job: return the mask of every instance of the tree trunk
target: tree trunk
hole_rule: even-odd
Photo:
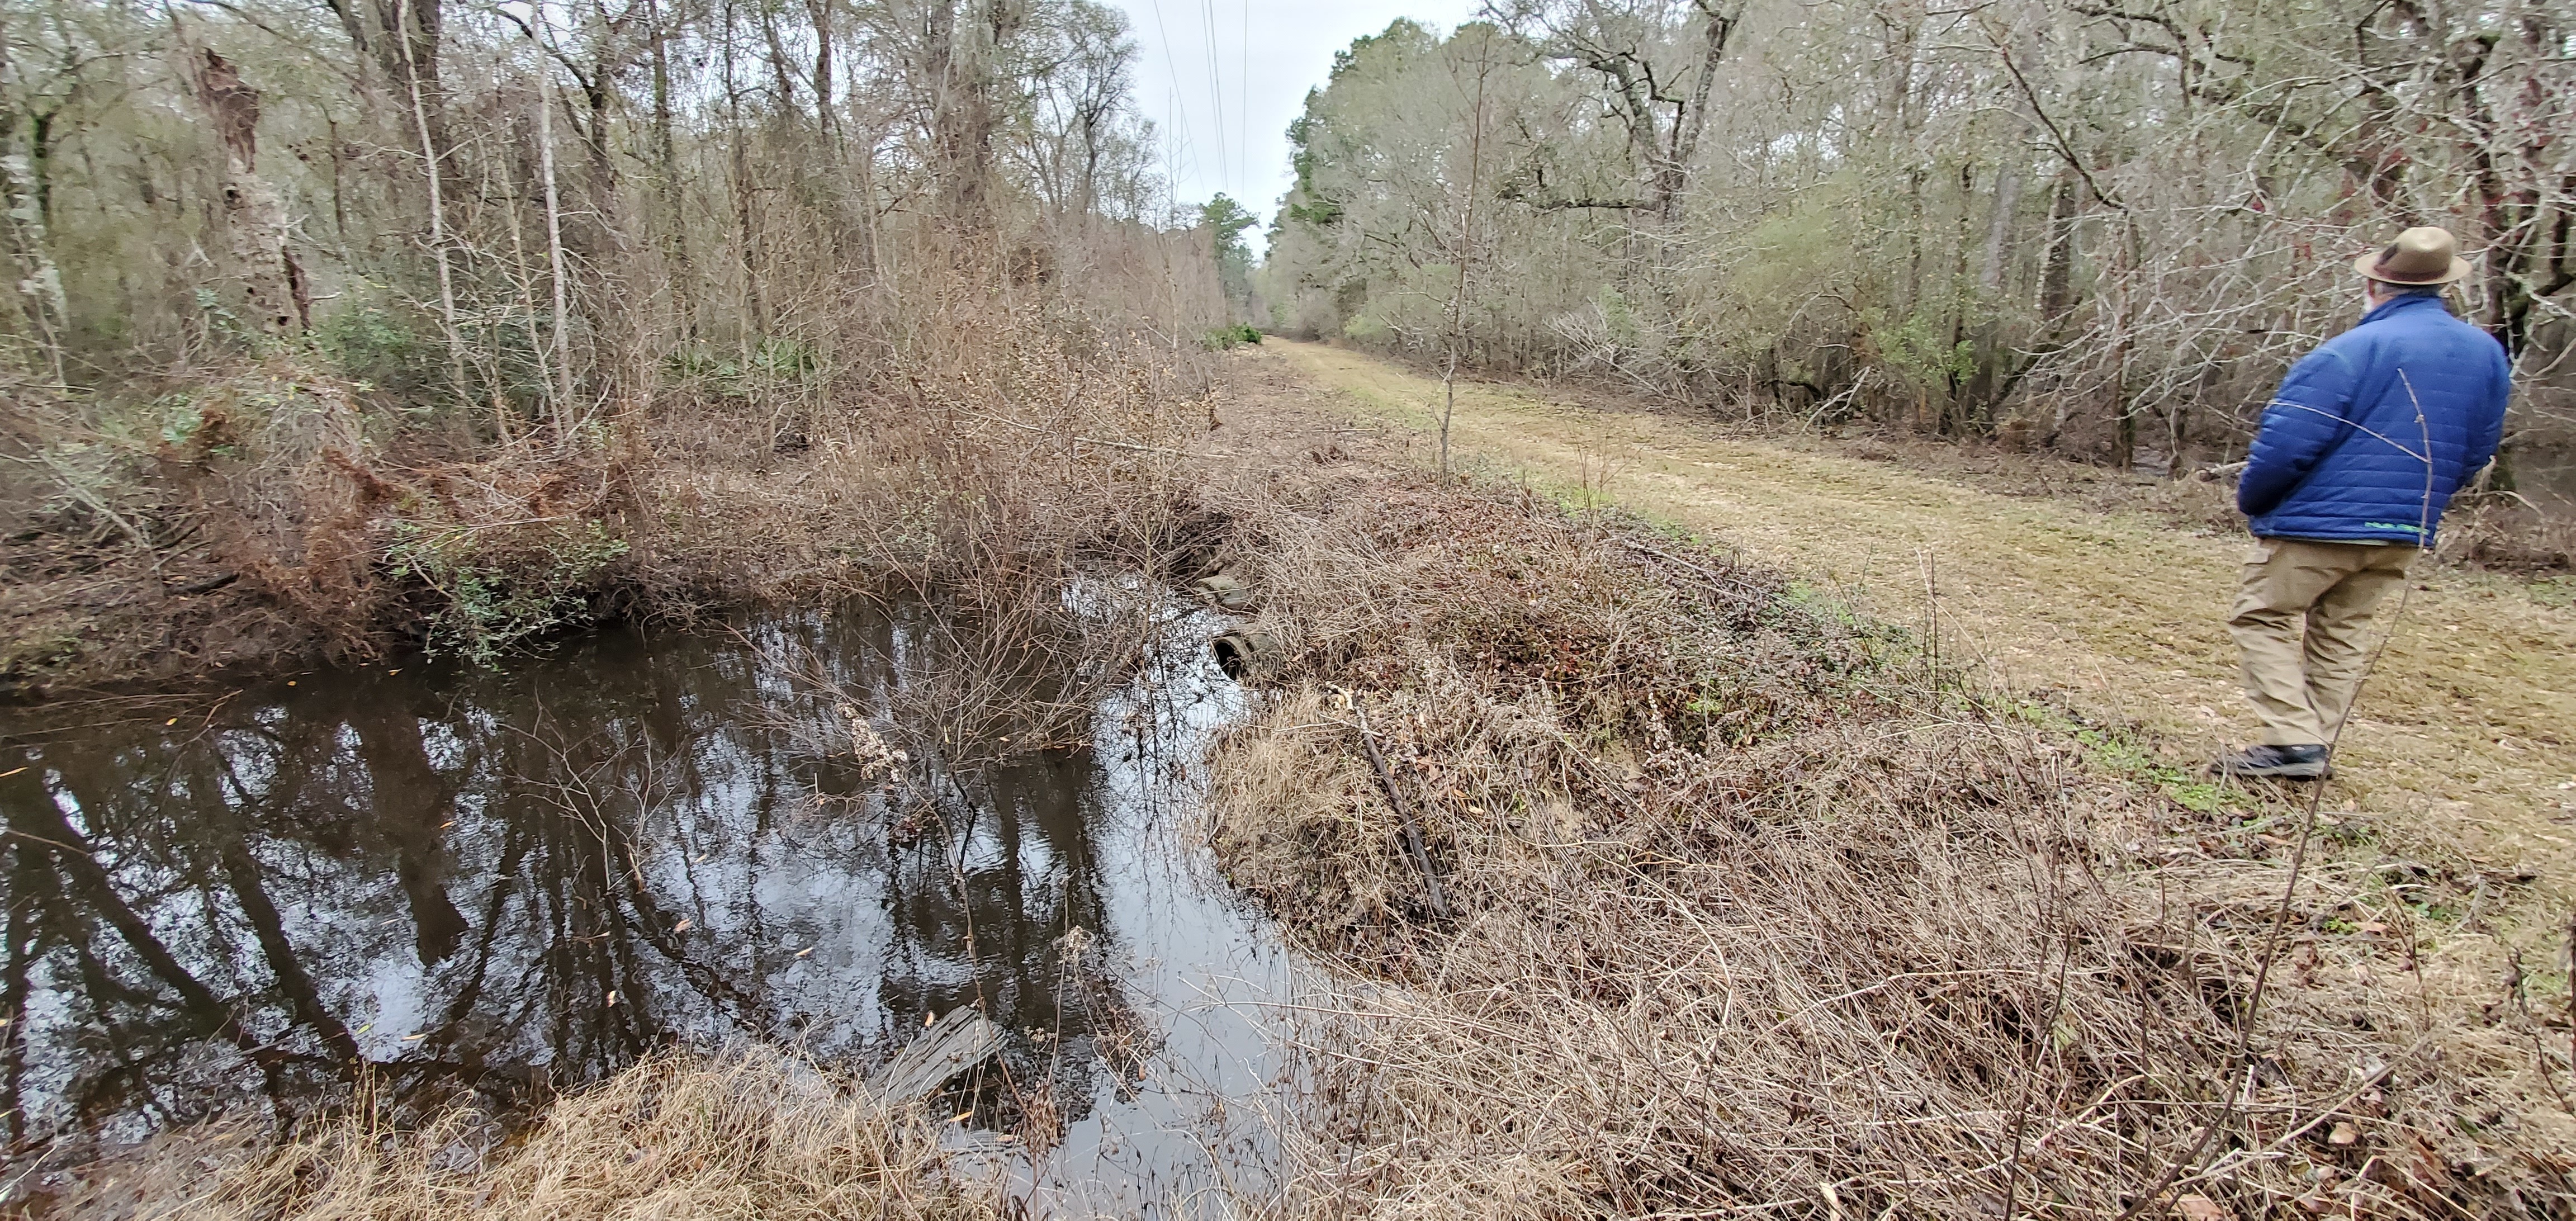
[[[549,364],[553,375],[552,414],[559,445],[570,445],[575,424],[568,330],[570,323],[569,297],[552,127],[553,93],[553,65],[539,58],[538,142],[550,276],[551,312]]]
[[[401,75],[424,160],[430,239],[440,296],[442,326],[448,349],[452,392],[462,398],[467,395],[466,356],[459,325],[445,223],[442,164],[446,145],[432,100],[434,96],[435,41],[430,41],[428,66],[421,64],[414,41],[406,34],[395,39],[398,50],[395,55],[405,69]],[[415,6],[434,9],[439,0],[397,0],[395,24],[398,31],[408,29],[410,23],[402,16]],[[437,20],[432,17],[426,24],[434,30]],[[505,419],[496,423],[506,433]]]
[[[60,386],[65,380],[63,350],[69,323],[68,304],[60,271],[50,254],[50,236],[45,217],[43,182],[34,176],[40,160],[0,155],[0,227],[5,227],[7,249],[27,328],[46,358],[53,382]]]
[[[733,49],[735,10],[730,0],[724,10],[724,44],[721,63],[726,106],[739,259],[744,281],[735,337],[740,351],[747,356],[754,343],[770,330],[770,315],[764,280],[765,263],[755,201],[756,190],[740,108],[740,88]]]
[[[696,278],[688,246],[684,190],[678,166],[668,51],[669,36],[654,0],[648,0],[647,18],[652,27],[651,44],[653,112],[653,150],[657,168],[656,189],[662,201],[663,244],[672,309],[678,317],[680,339],[693,338],[697,331]]]
[[[1980,291],[1990,299],[2000,292],[2007,263],[2008,244],[2024,187],[2025,175],[2021,164],[2007,164],[2001,172],[1985,238],[1978,283]]]
[[[260,94],[243,81],[234,65],[211,49],[204,49],[196,70],[197,96],[227,153],[222,191],[229,276],[239,288],[226,302],[248,331],[272,338],[284,338],[310,328],[311,293],[290,239],[291,226],[282,197],[257,173],[256,130],[260,114]]]
[[[931,56],[932,139],[939,164],[939,205],[941,217],[963,231],[981,231],[992,226],[992,143],[1001,119],[998,75],[1000,46],[1016,33],[1024,19],[1023,0],[952,0],[932,7]]]
[[[2072,309],[2072,280],[2077,251],[2080,187],[2071,174],[2061,174],[2052,194],[2048,226],[2048,243],[2037,306],[2042,325],[2054,330]]]
[[[1665,168],[1669,181],[1659,188],[1660,217],[1666,226],[1678,225],[1693,161],[1705,128],[1709,100],[1715,76],[1742,15],[1741,5],[1730,8],[1705,0],[1693,0],[1703,20],[1702,56],[1689,100],[1676,119],[1673,144]]]

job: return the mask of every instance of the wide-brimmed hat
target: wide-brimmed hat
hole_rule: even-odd
[[[2357,259],[2353,267],[2365,278],[2393,285],[2414,286],[2436,286],[2461,279],[2472,273],[2472,264],[2457,255],[2455,238],[2446,228],[2426,226],[2406,229],[2387,247]]]

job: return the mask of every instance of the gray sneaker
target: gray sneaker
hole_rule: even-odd
[[[2225,753],[2213,763],[2211,771],[2221,775],[2299,780],[2314,780],[2330,778],[2332,773],[2328,761],[2328,748],[2322,745],[2255,745],[2242,751]]]

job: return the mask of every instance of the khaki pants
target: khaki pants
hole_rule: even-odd
[[[2368,630],[2379,602],[2403,583],[2418,547],[2262,538],[2248,554],[2229,627],[2241,651],[2243,684],[2263,724],[2261,742],[2272,745],[2326,744],[2332,740],[2351,703],[2366,663]]]

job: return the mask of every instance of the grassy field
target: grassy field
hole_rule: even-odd
[[[2222,620],[2246,540],[2188,532],[2142,514],[2096,511],[2055,499],[2006,496],[1876,462],[1735,436],[1683,417],[1629,409],[1597,409],[1506,386],[1461,383],[1452,428],[1454,461],[1466,469],[1520,479],[1570,498],[1596,498],[1672,524],[1833,589],[1895,622],[1924,623],[1936,610],[1945,652],[2011,689],[2046,693],[2079,711],[2148,729],[2178,772],[2253,731]],[[2427,570],[2412,593],[2383,662],[2360,698],[2334,800],[2404,842],[2450,843],[2496,869],[2537,872],[2546,891],[2565,893],[2576,877],[2576,613],[2510,578]],[[1393,363],[1334,347],[1273,340],[1243,356],[1249,392],[1309,400],[1365,423],[1412,431],[1413,452],[1433,457],[1439,383]]]

